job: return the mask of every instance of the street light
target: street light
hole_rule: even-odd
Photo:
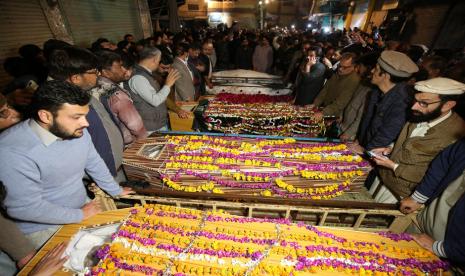
[[[262,0],[260,0],[258,3],[260,10],[260,29],[263,30],[264,26],[264,4]],[[264,3],[267,3],[268,0],[264,0],[267,1]]]

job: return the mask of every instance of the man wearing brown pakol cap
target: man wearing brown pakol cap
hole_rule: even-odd
[[[375,148],[386,147],[395,141],[406,121],[407,113],[411,103],[410,87],[407,86],[406,81],[412,74],[418,71],[417,65],[406,55],[402,53],[394,51],[383,51],[375,67],[372,71],[372,76],[371,83],[377,86],[377,89],[373,90],[367,103],[367,109],[364,115],[357,135],[360,146],[367,150],[371,150]]]
[[[380,181],[375,181],[370,190],[374,197],[375,201],[385,203],[393,203],[402,198],[409,196],[420,182],[434,157],[445,148],[465,135],[465,122],[452,110],[455,106],[459,96],[465,92],[465,84],[446,78],[435,78],[424,81],[420,81],[415,84],[414,102],[411,108],[408,121],[403,128],[393,148],[389,147],[378,148],[371,150],[380,156],[372,159],[379,165],[378,170]],[[390,153],[390,158],[384,157]]]

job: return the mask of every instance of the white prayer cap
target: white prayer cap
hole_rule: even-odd
[[[465,84],[452,79],[441,77],[430,79],[428,80],[416,82],[414,87],[417,91],[421,92],[425,92],[443,95],[462,95],[465,91]]]

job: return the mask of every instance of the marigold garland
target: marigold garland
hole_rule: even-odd
[[[165,185],[173,190],[193,193],[197,192],[222,193],[229,188],[248,190],[255,190],[256,194],[268,197],[274,196],[291,198],[330,199],[341,195],[344,191],[349,190],[353,180],[366,174],[369,165],[357,155],[350,152],[345,144],[327,143],[300,143],[291,138],[276,140],[258,139],[254,142],[243,141],[233,137],[228,137],[194,136],[166,136],[167,143],[170,154],[169,160],[164,163],[164,169],[160,175]],[[205,181],[195,185],[183,182],[182,176],[189,176]]]
[[[297,275],[312,273],[331,273],[367,275],[419,275],[439,273],[448,269],[448,263],[441,261],[430,252],[415,244],[408,235],[395,235],[383,232],[379,235],[372,233],[366,233],[366,239],[354,239],[351,233],[344,230],[325,230],[301,223],[294,224],[285,219],[263,219],[236,217],[218,212],[207,212],[160,205],[147,205],[132,209],[129,217],[112,237],[112,243],[101,248],[96,255],[102,261],[88,274],[93,275],[115,274],[124,275]]]

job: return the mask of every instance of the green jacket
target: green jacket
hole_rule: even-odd
[[[356,72],[351,73],[351,74],[343,76],[339,76],[338,74],[334,74],[327,82],[315,100],[313,105],[323,107],[323,111],[324,115],[331,116],[342,116],[343,111],[348,104],[357,88],[360,82],[360,78]]]

